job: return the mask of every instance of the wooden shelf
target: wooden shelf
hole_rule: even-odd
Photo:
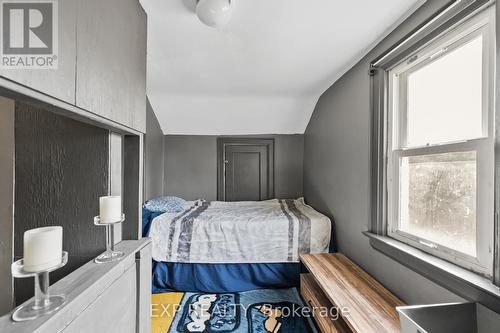
[[[406,305],[367,273],[342,254],[337,253],[333,254],[309,254],[301,256],[301,261],[309,271],[320,290],[316,292],[322,292],[334,307],[348,309],[348,313],[343,313],[342,318],[352,332],[361,333],[392,333],[401,332],[398,314],[395,307]]]
[[[313,278],[312,274],[301,274],[301,294],[307,304],[312,310],[314,318],[322,333],[350,333],[352,332],[340,315],[338,311],[328,312],[328,315],[321,314],[321,308],[325,307],[329,309],[334,307],[331,303],[325,296]]]

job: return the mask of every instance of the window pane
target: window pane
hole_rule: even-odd
[[[407,139],[407,146],[419,146],[482,137],[482,37],[480,36],[466,44],[408,75],[407,88],[407,124],[408,128]]]
[[[401,158],[400,192],[400,229],[405,232],[475,257],[476,253],[476,152],[457,152],[421,156],[407,157]]]

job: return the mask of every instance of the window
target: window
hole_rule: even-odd
[[[387,234],[391,237],[486,276],[492,276],[493,258],[494,203],[494,133],[493,92],[494,26],[491,22],[491,9],[455,27],[388,70],[387,159],[386,173],[387,185]]]

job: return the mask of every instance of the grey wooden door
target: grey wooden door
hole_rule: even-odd
[[[230,201],[257,201],[269,199],[274,196],[273,189],[273,176],[274,172],[273,167],[273,140],[240,139],[235,142],[227,141],[228,139],[223,139],[227,142],[220,144],[222,151],[219,155],[220,160],[219,163],[223,179],[219,179],[219,200]]]

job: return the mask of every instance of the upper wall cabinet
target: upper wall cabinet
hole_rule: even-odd
[[[77,5],[76,0],[65,0],[63,1],[58,1],[58,23],[56,33],[54,36],[58,36],[58,51],[56,55],[58,59],[58,65],[57,69],[32,69],[15,67],[7,69],[0,69],[1,76],[26,86],[74,105],[75,101],[75,73],[76,51],[76,9]],[[18,47],[28,47],[25,35],[23,46],[14,40],[10,41],[11,45]],[[11,29],[17,29],[22,32],[23,26],[11,26]],[[11,12],[11,17],[15,17],[16,7]],[[27,23],[17,18],[16,22]],[[36,41],[30,40],[30,42],[37,46]],[[34,23],[38,23],[29,21],[29,24]],[[20,13],[19,8],[16,13]],[[32,19],[36,20],[36,16]]]
[[[78,0],[77,16],[77,30],[76,105],[92,112],[145,133],[146,127],[146,57],[147,35],[147,19],[144,11],[137,0]]]

